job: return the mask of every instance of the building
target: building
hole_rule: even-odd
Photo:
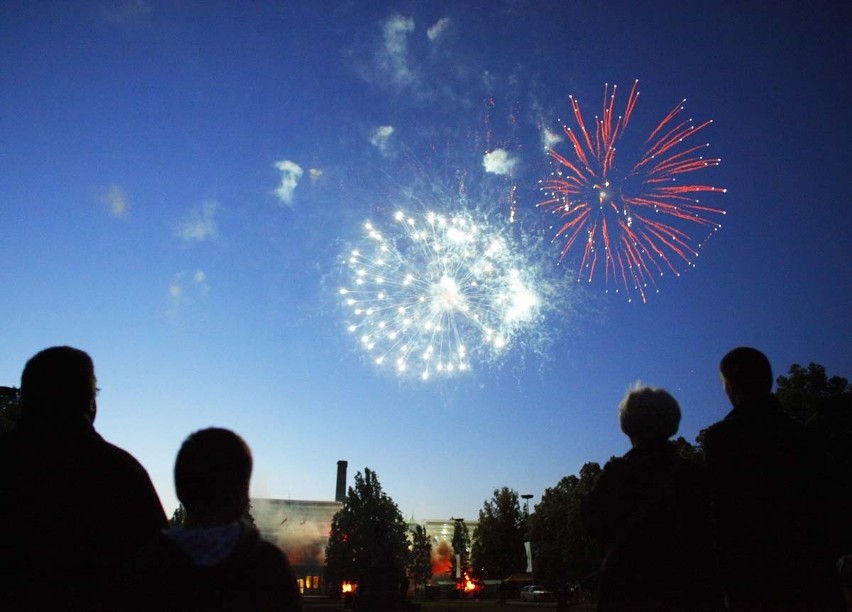
[[[323,569],[325,562],[325,551],[328,541],[333,517],[342,508],[346,493],[346,483],[347,461],[341,460],[338,464],[335,497],[335,501],[316,501],[251,498],[252,515],[262,538],[275,544],[286,553],[295,573],[300,590],[304,594],[321,594],[324,587]]]
[[[338,464],[335,501],[283,500],[279,499],[251,498],[251,512],[261,536],[286,552],[295,573],[302,594],[324,594],[324,580],[325,550],[328,543],[333,517],[343,506],[346,494],[346,482],[347,462],[342,460]],[[442,520],[426,520],[421,523],[432,540],[432,558],[433,580],[451,580],[450,567],[453,552],[451,543],[455,525],[454,519]],[[465,521],[467,528],[471,537],[477,523]],[[412,527],[417,523],[411,522],[408,526]]]
[[[286,552],[295,573],[300,590],[304,594],[321,594],[323,587],[323,571],[326,546],[328,542],[332,520],[335,513],[343,507],[343,503],[336,501],[308,501],[253,498],[251,501],[253,517],[262,537],[273,543]]]
[[[454,581],[455,577],[450,575],[453,551],[452,540],[455,528],[455,520],[451,518],[447,520],[437,519],[428,519],[421,522],[432,543],[432,561],[433,583],[439,581]],[[465,522],[470,541],[472,542],[475,529],[479,522]]]

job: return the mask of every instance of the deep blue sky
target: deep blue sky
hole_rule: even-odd
[[[777,3],[583,2],[156,2],[4,2],[0,8],[0,273],[0,384],[17,385],[24,361],[42,347],[70,343],[93,354],[102,390],[97,427],[106,438],[128,449],[148,467],[169,515],[176,505],[170,477],[174,454],[187,433],[208,425],[228,426],[244,436],[255,452],[254,496],[331,500],[337,459],[348,459],[351,473],[369,466],[408,518],[474,517],[497,486],[539,495],[587,461],[603,462],[629,447],[617,424],[617,403],[635,379],[671,390],[683,407],[681,434],[689,439],[728,412],[716,369],[722,353],[744,343],[764,349],[780,375],[793,363],[821,362],[832,375],[852,376],[850,209],[850,22],[840,2],[788,8]],[[727,211],[720,228],[685,275],[663,277],[646,304],[606,291],[602,280],[578,285],[570,265],[557,267],[551,250],[517,246],[518,262],[537,261],[553,310],[520,335],[498,363],[474,362],[470,373],[412,381],[372,366],[350,333],[338,291],[346,276],[341,255],[362,241],[365,220],[389,227],[395,209],[428,206],[451,212],[462,205],[485,213],[519,242],[546,233],[537,183],[551,171],[541,134],[570,119],[569,93],[580,101],[587,119],[599,113],[604,83],[618,83],[621,102],[637,77],[641,94],[623,148],[634,147],[677,102],[686,97],[686,116],[715,121],[700,137],[723,163],[694,177],[729,190],[701,201]],[[499,149],[516,163],[507,174],[486,173],[482,156]],[[505,228],[513,188],[518,222]]]

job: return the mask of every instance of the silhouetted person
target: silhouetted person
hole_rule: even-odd
[[[243,611],[266,610],[297,611],[301,609],[301,599],[294,576],[285,554],[274,545],[261,539],[256,529],[241,520],[248,507],[252,458],[248,446],[238,435],[226,429],[208,428],[190,435],[182,445],[175,464],[175,483],[177,495],[186,511],[185,525],[174,526],[160,534],[152,544],[143,551],[131,571],[129,591],[131,607],[142,610],[224,610]]]
[[[708,492],[702,467],[681,457],[669,438],[677,433],[681,415],[677,401],[666,390],[638,387],[629,392],[619,406],[621,430],[630,438],[632,448],[621,458],[614,458],[607,463],[594,488],[582,506],[584,524],[592,537],[602,543],[604,552],[601,574],[598,609],[603,611],[626,610],[707,610],[721,607],[721,599],[712,569]]]
[[[735,610],[831,610],[841,607],[839,586],[834,568],[837,558],[832,551],[824,465],[818,448],[805,429],[784,414],[771,392],[773,378],[770,364],[766,356],[755,348],[739,347],[726,354],[720,364],[723,387],[734,409],[723,419],[706,430],[704,446],[713,492],[713,514],[728,607]]]
[[[846,611],[852,611],[852,554],[846,554],[839,559],[836,565],[845,604]]]
[[[0,609],[57,610],[99,608],[106,590],[112,586],[116,570],[167,523],[159,500],[145,469],[127,452],[103,440],[93,427],[96,414],[96,380],[93,362],[85,352],[69,347],[53,347],[37,353],[25,366],[21,380],[21,416],[14,430],[0,437]]]

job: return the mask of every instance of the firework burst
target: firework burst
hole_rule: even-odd
[[[603,117],[596,117],[593,131],[588,130],[578,102],[570,96],[576,130],[563,124],[563,131],[571,146],[572,155],[563,155],[552,149],[547,149],[555,167],[550,177],[540,181],[540,188],[548,197],[538,205],[558,218],[553,239],[562,242],[560,262],[576,247],[582,250],[578,280],[591,281],[602,267],[607,285],[624,289],[630,300],[635,293],[645,302],[649,289],[656,289],[656,278],[668,270],[679,276],[679,266],[693,266],[703,242],[692,239],[693,230],[705,227],[710,235],[722,226],[710,216],[723,215],[724,211],[703,205],[695,198],[698,193],[727,191],[721,188],[702,184],[681,184],[680,176],[720,164],[719,158],[704,158],[699,152],[710,144],[690,144],[686,142],[713,121],[707,121],[695,126],[692,120],[680,118],[685,100],[673,108],[650,134],[637,161],[617,164],[616,147],[632,116],[639,95],[635,81],[629,95],[623,115],[615,116],[616,87],[604,86]]]
[[[385,234],[375,223],[365,222],[363,239],[346,254],[344,265],[345,282],[339,293],[348,314],[348,329],[375,365],[393,371],[400,376],[415,376],[425,380],[435,375],[452,376],[469,370],[476,364],[495,360],[509,348],[518,335],[538,322],[542,315],[542,299],[537,268],[525,264],[519,248],[505,231],[468,211],[463,209],[444,214],[432,212],[413,214],[400,210],[393,215],[394,222]]]

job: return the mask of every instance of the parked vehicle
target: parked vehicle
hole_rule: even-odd
[[[543,586],[537,585],[529,585],[523,587],[520,593],[520,597],[521,601],[540,602],[549,601],[553,601],[553,593],[547,590]]]

